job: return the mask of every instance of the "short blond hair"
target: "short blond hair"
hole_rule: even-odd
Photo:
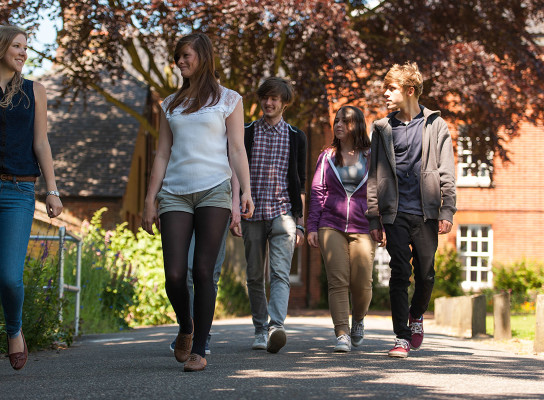
[[[390,70],[387,73],[384,79],[384,86],[386,87],[393,83],[398,83],[402,88],[414,87],[416,98],[419,98],[423,89],[423,78],[416,63],[414,62],[406,62],[404,65],[394,64]]]

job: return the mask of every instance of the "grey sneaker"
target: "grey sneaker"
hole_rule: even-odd
[[[354,347],[358,347],[358,346],[362,345],[364,337],[364,319],[359,320],[361,321],[352,321],[351,336],[351,342]]]
[[[267,347],[267,351],[271,353],[277,353],[281,348],[285,346],[286,342],[286,333],[284,327],[271,327],[269,330]]]
[[[267,348],[267,334],[268,333],[264,332],[255,335],[255,339],[253,343],[252,348],[254,350],[266,350]]]
[[[342,334],[344,335],[340,335],[337,339],[337,343],[333,350],[336,352],[347,352],[351,351],[351,343],[352,343],[350,338],[351,337],[346,334]]]

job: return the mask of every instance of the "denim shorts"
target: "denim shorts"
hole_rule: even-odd
[[[211,207],[224,208],[232,210],[232,191],[230,178],[218,185],[206,190],[189,194],[179,195],[167,192],[161,189],[157,195],[157,199],[159,203],[159,215],[172,211],[180,211],[193,214],[196,209],[200,207]]]

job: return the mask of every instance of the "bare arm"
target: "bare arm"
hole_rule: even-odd
[[[229,228],[233,236],[241,237],[242,235],[241,227],[240,220],[241,222],[240,211],[240,185],[235,173],[233,173],[231,178],[232,188],[232,193],[233,191],[232,197],[233,203],[231,224],[230,224]]]
[[[229,156],[230,162],[233,167],[238,180],[239,180],[242,193],[240,201],[241,205],[241,216],[244,218],[250,218],[254,210],[254,205],[251,196],[249,167],[244,143],[243,108],[241,99],[231,114],[227,117],[226,122],[227,137],[229,145]]]
[[[156,196],[160,190],[163,181],[170,156],[173,139],[172,133],[169,124],[163,111],[161,109],[161,115],[159,131],[159,141],[151,172],[149,184],[144,204],[144,209],[142,219],[142,228],[148,233],[153,234],[153,227],[154,222],[160,232],[160,222],[155,204]]]
[[[57,191],[56,181],[54,172],[52,155],[50,146],[47,135],[47,99],[45,87],[35,81],[33,87],[35,99],[35,113],[34,130],[33,149],[37,159],[46,184],[46,191]],[[63,208],[60,198],[54,195],[48,195],[46,199],[46,209],[49,217],[53,218],[57,216],[62,212]]]

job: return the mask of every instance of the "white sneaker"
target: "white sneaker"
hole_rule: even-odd
[[[255,335],[255,339],[253,343],[252,348],[254,350],[266,350],[267,346],[267,334],[265,331],[264,333],[260,333]]]
[[[336,345],[334,348],[334,352],[347,352],[351,351],[351,340],[349,335],[345,334],[338,336]]]
[[[271,353],[277,353],[281,348],[285,346],[287,338],[285,330],[283,327],[272,327],[269,329],[269,333],[267,347],[267,351]]]
[[[351,337],[351,342],[354,347],[358,347],[358,346],[362,345],[364,337],[364,319],[360,319],[362,320],[356,322],[352,320]]]

